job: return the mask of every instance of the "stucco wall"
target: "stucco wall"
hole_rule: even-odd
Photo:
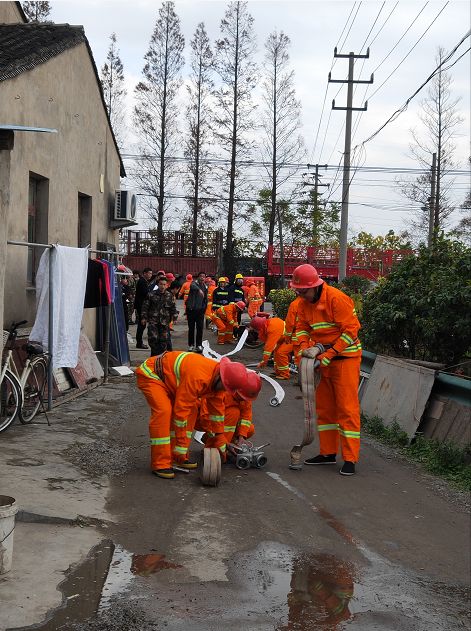
[[[1,118],[12,124],[54,128],[58,130],[57,134],[26,132],[15,132],[15,146],[11,154],[11,176],[8,239],[26,242],[28,234],[28,197],[30,172],[49,179],[49,208],[47,242],[77,247],[78,243],[78,193],[92,197],[91,246],[96,247],[97,242],[117,243],[117,231],[109,229],[109,211],[114,199],[114,191],[120,187],[120,168],[119,157],[112,138],[88,51],[85,44],[80,44],[30,71],[10,80],[2,82]],[[5,320],[26,319],[32,323],[34,319],[36,291],[27,285],[27,248],[8,245],[5,284]],[[90,310],[84,314],[85,330],[94,343],[94,312]]]
[[[23,23],[24,21],[22,16],[15,2],[4,1],[0,1],[0,23]]]

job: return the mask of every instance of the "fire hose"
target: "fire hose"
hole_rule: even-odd
[[[320,382],[321,376],[319,369],[318,371],[319,361],[314,357],[302,357],[300,362],[299,371],[304,407],[304,431],[301,443],[293,446],[290,452],[290,469],[298,470],[302,469],[301,454],[303,447],[312,443],[317,429],[316,424],[316,390]],[[323,352],[319,348],[318,353]]]

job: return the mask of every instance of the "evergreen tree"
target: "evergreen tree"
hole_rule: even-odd
[[[188,165],[190,176],[187,188],[190,196],[189,204],[191,209],[192,255],[196,257],[198,244],[197,240],[198,222],[207,204],[201,198],[201,191],[207,196],[209,195],[207,184],[209,169],[207,161],[208,153],[208,148],[211,132],[211,111],[209,101],[213,87],[212,75],[213,71],[213,57],[208,36],[203,23],[199,23],[191,43],[191,71],[190,81],[187,87],[189,102],[187,109],[188,137],[186,141],[185,156],[189,161]],[[206,213],[206,220],[211,217]]]
[[[268,225],[268,243],[273,244],[274,240],[275,226],[277,219],[277,197],[281,187],[291,179],[298,169],[289,167],[289,163],[297,163],[301,161],[304,154],[304,143],[299,131],[301,127],[301,103],[296,99],[294,83],[294,71],[289,69],[289,50],[290,40],[283,32],[278,33],[275,31],[269,35],[265,44],[265,58],[264,65],[262,126],[263,132],[262,148],[263,158],[267,165],[269,183],[268,187],[271,191],[271,210]]]
[[[220,26],[221,37],[216,43],[215,66],[220,79],[220,86],[215,92],[216,105],[215,134],[221,148],[229,154],[229,168],[224,175],[228,185],[228,197],[224,270],[230,274],[233,256],[234,224],[234,217],[236,202],[236,190],[241,198],[241,174],[235,161],[247,156],[252,146],[247,134],[255,128],[252,116],[253,108],[251,96],[256,80],[256,67],[253,61],[253,56],[256,48],[252,17],[249,13],[245,1],[230,2]],[[242,210],[238,208],[240,216]]]
[[[166,192],[174,163],[169,162],[170,156],[175,155],[178,132],[178,106],[177,99],[181,83],[181,71],[184,61],[183,55],[184,39],[180,27],[180,21],[175,12],[174,2],[164,1],[161,6],[145,59],[142,79],[136,87],[135,94],[137,103],[134,110],[134,119],[137,133],[140,140],[142,157],[135,167],[134,178],[139,187],[148,195],[151,200],[147,212],[157,225],[158,253],[163,252],[163,232]]]
[[[102,67],[100,75],[106,106],[111,123],[119,148],[122,149],[124,143],[126,130],[125,127],[125,102],[126,90],[124,86],[124,70],[118,51],[116,34],[114,32],[110,37],[110,44],[107,55],[106,61]]]

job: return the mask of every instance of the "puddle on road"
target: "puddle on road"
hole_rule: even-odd
[[[335,631],[350,627],[364,631],[401,629],[403,631],[465,629],[466,613],[457,609],[457,603],[466,601],[465,590],[460,594],[443,585],[439,589],[430,582],[413,575],[402,568],[373,553],[363,562],[344,560],[324,551],[304,551],[275,542],[263,542],[254,549],[237,555],[228,562],[228,582],[223,584],[217,581],[202,583],[189,582],[186,570],[176,580],[169,581],[165,571],[185,569],[153,551],[148,554],[134,554],[106,540],[93,549],[86,561],[70,573],[60,587],[64,596],[64,605],[52,613],[50,620],[33,628],[45,631],[68,630],[74,622],[78,629],[86,629],[91,620],[99,630],[101,621],[115,614],[117,606],[129,606],[134,615],[134,607],[153,625],[156,619],[164,621],[168,629],[180,629],[184,620],[195,631],[221,630],[218,624],[223,620],[226,630],[247,629],[261,631]],[[198,607],[188,608],[189,602],[199,602]],[[139,629],[156,628],[143,625]],[[182,591],[175,586],[185,586]]]
[[[92,549],[84,562],[69,573],[66,579],[60,586],[64,600],[62,606],[52,612],[52,616],[44,623],[23,629],[37,629],[43,631],[55,631],[59,629],[67,630],[72,623],[82,622],[92,617],[111,606],[111,597],[126,593],[136,576],[146,577],[163,570],[181,568],[182,566],[167,561],[165,555],[154,553],[144,554],[134,554],[106,539]]]

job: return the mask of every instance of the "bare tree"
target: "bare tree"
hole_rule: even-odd
[[[49,22],[48,18],[51,11],[51,7],[50,2],[46,1],[31,1],[27,0],[29,1],[22,2],[22,7],[25,14],[29,22]]]
[[[249,131],[253,129],[251,94],[256,82],[256,66],[252,60],[256,47],[253,29],[253,18],[248,12],[246,1],[234,1],[229,4],[220,25],[221,38],[216,43],[215,65],[221,81],[220,87],[215,92],[217,111],[215,118],[216,127],[215,134],[219,140],[222,149],[228,152],[230,165],[226,175],[229,181],[225,252],[225,269],[230,270],[234,246],[234,212],[236,196],[236,189],[239,185],[240,174],[236,161],[246,155],[252,146],[247,136]]]
[[[106,106],[111,123],[119,148],[122,149],[125,139],[126,132],[125,115],[125,102],[126,90],[124,86],[124,69],[119,54],[119,50],[117,46],[117,38],[114,32],[110,37],[110,44],[105,62],[101,69],[100,77],[103,89]]]
[[[135,168],[134,179],[143,192],[149,196],[150,202],[148,213],[157,223],[157,235],[160,253],[163,247],[163,230],[166,190],[171,173],[172,166],[169,162],[169,154],[175,147],[178,130],[178,108],[177,99],[181,81],[180,73],[184,62],[183,54],[184,38],[180,29],[180,21],[174,10],[174,2],[164,1],[160,9],[158,18],[150,42],[149,49],[144,58],[146,63],[143,69],[143,78],[136,87],[135,92],[137,103],[134,110],[134,118],[136,129],[140,139],[142,156]],[[155,211],[155,201],[158,207]]]
[[[453,185],[453,181],[446,177],[449,171],[455,167],[454,154],[456,148],[453,140],[456,135],[457,129],[464,119],[457,113],[456,107],[461,99],[452,97],[452,76],[440,68],[430,85],[427,97],[421,103],[422,112],[419,116],[423,127],[421,133],[416,129],[411,130],[413,141],[410,145],[410,153],[427,172],[419,177],[414,181],[400,182],[400,187],[404,196],[412,201],[420,204],[423,209],[416,222],[412,222],[412,228],[424,235],[428,228],[428,218],[431,190],[431,168],[432,154],[437,153],[436,180],[435,199],[430,201],[434,206],[434,229],[436,233],[441,229],[445,228],[447,219],[454,209],[449,199],[449,192]],[[441,64],[446,55],[444,48],[439,48],[436,59],[437,64]]]
[[[265,50],[263,92],[262,128],[264,132],[262,144],[263,158],[268,164],[267,169],[269,183],[267,187],[271,192],[271,209],[268,227],[268,243],[273,245],[277,212],[277,198],[279,190],[299,169],[288,166],[292,163],[298,163],[304,155],[304,143],[299,131],[301,127],[301,106],[300,101],[296,99],[294,83],[294,71],[289,69],[289,52],[290,38],[282,32],[278,33],[274,31],[269,35],[265,44]],[[287,193],[283,191],[285,199]]]
[[[213,54],[211,49],[210,42],[203,23],[199,23],[191,43],[191,71],[190,82],[187,88],[189,103],[187,108],[188,136],[186,141],[185,156],[188,160],[188,167],[190,174],[188,185],[189,192],[191,199],[189,203],[192,213],[192,256],[197,256],[197,245],[198,221],[207,203],[200,198],[201,191],[208,192],[206,187],[209,169],[207,160],[208,154],[207,146],[210,138],[211,130],[211,113],[209,101],[214,86],[212,78],[213,67]]]

